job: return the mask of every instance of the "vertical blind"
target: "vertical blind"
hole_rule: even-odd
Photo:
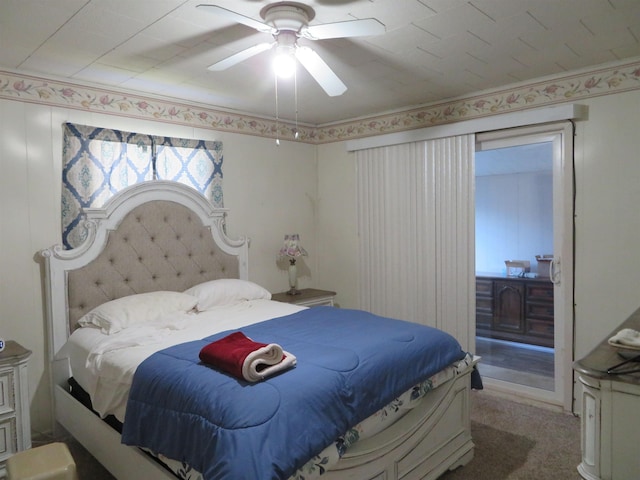
[[[359,265],[360,307],[378,314],[407,320],[439,328],[455,336],[465,349],[473,349],[475,345],[474,301],[475,297],[474,224],[473,195],[474,181],[474,134],[356,151],[358,199]]]

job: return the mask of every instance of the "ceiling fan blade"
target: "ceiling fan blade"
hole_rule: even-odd
[[[347,90],[346,86],[320,57],[315,51],[308,47],[303,46],[297,48],[295,52],[296,57],[304,67],[324,90],[330,96],[338,96],[342,94]]]
[[[276,45],[276,41],[271,43],[263,43],[255,45],[228,57],[208,67],[208,70],[215,71],[221,71],[229,68],[247,59],[271,48]]]
[[[362,36],[370,36],[379,35],[385,33],[386,29],[385,25],[373,18],[339,22],[315,25],[304,27],[300,34],[304,37],[313,40],[317,40],[335,38],[342,38]]]
[[[219,6],[210,4],[200,4],[196,7],[227,19],[251,27],[261,32],[273,34],[277,33],[277,29],[264,23]]]

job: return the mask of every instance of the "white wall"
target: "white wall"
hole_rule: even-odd
[[[230,236],[246,235],[251,238],[250,259],[250,278],[273,292],[288,290],[286,269],[278,269],[276,257],[285,233],[300,233],[303,244],[310,254],[304,261],[299,282],[301,287],[310,286],[315,280],[319,256],[316,239],[317,189],[316,147],[310,145],[283,141],[278,148],[273,140],[112,116],[4,100],[0,100],[0,232],[0,337],[17,341],[33,352],[29,365],[29,379],[32,425],[35,432],[46,432],[51,426],[48,371],[40,269],[33,256],[40,250],[60,242],[60,193],[62,138],[62,123],[66,121],[174,137],[198,138],[223,141],[223,166],[225,206],[230,209],[228,231]]]
[[[277,269],[274,258],[284,234],[297,231],[310,254],[301,270],[301,285],[336,290],[341,307],[358,308],[355,159],[341,142],[317,146],[286,142],[277,148],[273,140],[190,128],[4,100],[0,102],[0,336],[16,340],[34,352],[29,369],[32,422],[36,431],[50,428],[49,384],[47,374],[40,270],[33,257],[38,250],[59,242],[59,181],[61,173],[61,124],[66,121],[165,135],[222,140],[224,144],[225,204],[231,211],[228,224],[230,235],[248,234],[252,239],[250,277],[275,292],[287,289],[286,271]],[[640,134],[640,90],[580,101],[589,107],[589,119],[577,123],[576,151],[576,236],[575,299],[576,357],[584,355],[640,305],[640,255],[637,250],[640,243]]]
[[[506,274],[505,260],[529,260],[532,272],[538,272],[538,266],[535,255],[553,254],[553,173],[537,172],[477,176],[475,180],[476,236],[476,273]]]
[[[576,337],[576,357],[582,357],[640,306],[640,130],[640,91],[594,98],[585,103],[589,106],[589,120],[578,123],[575,141],[576,213],[575,299]]]
[[[579,101],[589,107],[588,120],[577,122],[575,146],[576,195],[575,268],[575,358],[585,355],[640,305],[640,135],[640,90]],[[318,242],[322,245],[322,261],[319,271],[319,277],[326,288],[336,288],[341,305],[357,308],[356,259],[357,236],[354,202],[355,157],[347,152],[343,142],[318,147],[318,189],[320,201]],[[336,255],[344,244],[354,248],[352,255],[341,253]]]
[[[319,203],[317,231],[322,262],[319,266],[317,279],[319,287],[337,292],[336,303],[343,308],[359,308],[358,289],[358,253],[355,154],[347,152],[343,142],[318,146],[318,193]]]

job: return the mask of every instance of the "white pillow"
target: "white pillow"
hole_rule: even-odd
[[[77,323],[81,326],[99,326],[104,334],[112,334],[130,326],[138,325],[152,322],[167,314],[179,312],[187,312],[194,309],[199,300],[194,296],[179,292],[167,291],[156,291],[152,292],[132,295],[107,302],[95,308],[83,316]]]
[[[236,279],[218,279],[202,283],[188,289],[184,293],[198,297],[197,310],[204,311],[216,306],[225,305],[251,300],[262,299],[271,299],[271,293],[259,285],[255,283],[248,281]]]

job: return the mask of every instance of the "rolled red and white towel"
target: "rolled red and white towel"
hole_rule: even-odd
[[[296,365],[296,357],[288,352],[284,351],[280,345],[273,343],[267,344],[253,341],[241,332],[235,332],[225,337],[211,343],[202,348],[199,354],[200,361],[220,369],[238,378],[251,382],[256,382]]]

